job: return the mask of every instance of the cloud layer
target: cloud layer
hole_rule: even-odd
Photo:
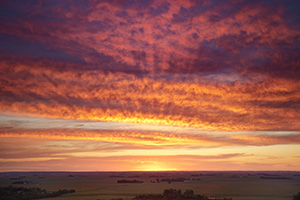
[[[46,3],[28,2],[5,2],[0,36],[4,43],[1,48],[1,111],[5,113],[21,113],[25,115],[47,117],[158,124],[201,127],[208,130],[299,130],[299,107],[300,99],[299,76],[299,23],[295,23],[300,19],[294,7],[299,4],[291,1],[282,2],[254,1],[223,2],[217,4],[213,1],[202,2],[134,1],[79,1],[75,3],[70,1]]]
[[[46,120],[37,127],[29,127],[16,122],[0,123],[0,137],[6,140],[30,137],[37,139],[54,140],[95,141],[106,143],[114,149],[116,144],[123,145],[121,149],[144,148],[162,148],[166,150],[171,146],[183,148],[206,148],[242,146],[299,145],[300,117],[300,3],[292,0],[282,1],[277,0],[271,1],[225,0],[221,2],[211,1],[172,1],[164,0],[142,1],[137,0],[87,1],[12,1],[1,1],[0,24],[0,117],[28,117],[42,118]],[[45,126],[46,121],[51,119],[62,120],[74,120],[86,125],[77,127],[69,121],[59,126],[52,122]],[[87,122],[92,126],[98,128],[86,128]],[[102,123],[101,128],[91,123]],[[11,146],[1,151],[6,153]]]

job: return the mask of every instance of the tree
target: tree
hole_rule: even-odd
[[[300,191],[298,194],[294,195],[293,200],[300,200]]]
[[[181,190],[171,189],[166,189],[165,191],[164,189],[163,196],[169,199],[175,199],[180,198],[181,194]]]
[[[190,189],[187,189],[184,193],[183,195],[186,197],[193,197],[194,195],[194,191]]]

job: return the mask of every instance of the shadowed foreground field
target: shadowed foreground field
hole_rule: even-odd
[[[140,194],[160,194],[166,189],[175,188],[183,191],[191,189],[196,193],[212,197],[221,198],[230,197],[234,200],[291,200],[293,196],[300,191],[300,172],[26,172],[15,173],[15,171],[10,173],[0,173],[0,187],[11,185],[18,187],[37,187],[51,191],[56,191],[62,189],[74,189],[76,192],[53,198],[46,198],[49,200],[104,200],[108,200],[120,198],[126,199],[131,199]]]

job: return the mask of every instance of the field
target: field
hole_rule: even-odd
[[[61,189],[76,189],[75,193],[63,195],[55,198],[49,198],[49,200],[109,200],[118,198],[129,199],[133,198],[136,194],[162,193],[164,189],[169,189],[171,188],[184,190],[191,189],[197,194],[203,194],[212,197],[230,197],[234,200],[291,200],[292,196],[300,191],[300,172],[26,172],[0,173],[0,187],[10,185],[14,182],[28,181],[31,184],[14,184],[14,186],[31,187],[39,187],[48,191],[55,191]],[[118,180],[134,180],[143,181],[143,183],[118,183]]]

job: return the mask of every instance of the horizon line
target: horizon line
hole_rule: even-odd
[[[143,170],[137,171],[124,171],[120,170],[122,171],[6,171],[0,172],[0,174],[3,173],[44,173],[123,173],[142,172],[300,172],[300,169],[299,171],[287,170],[168,170],[150,171],[141,171]]]

